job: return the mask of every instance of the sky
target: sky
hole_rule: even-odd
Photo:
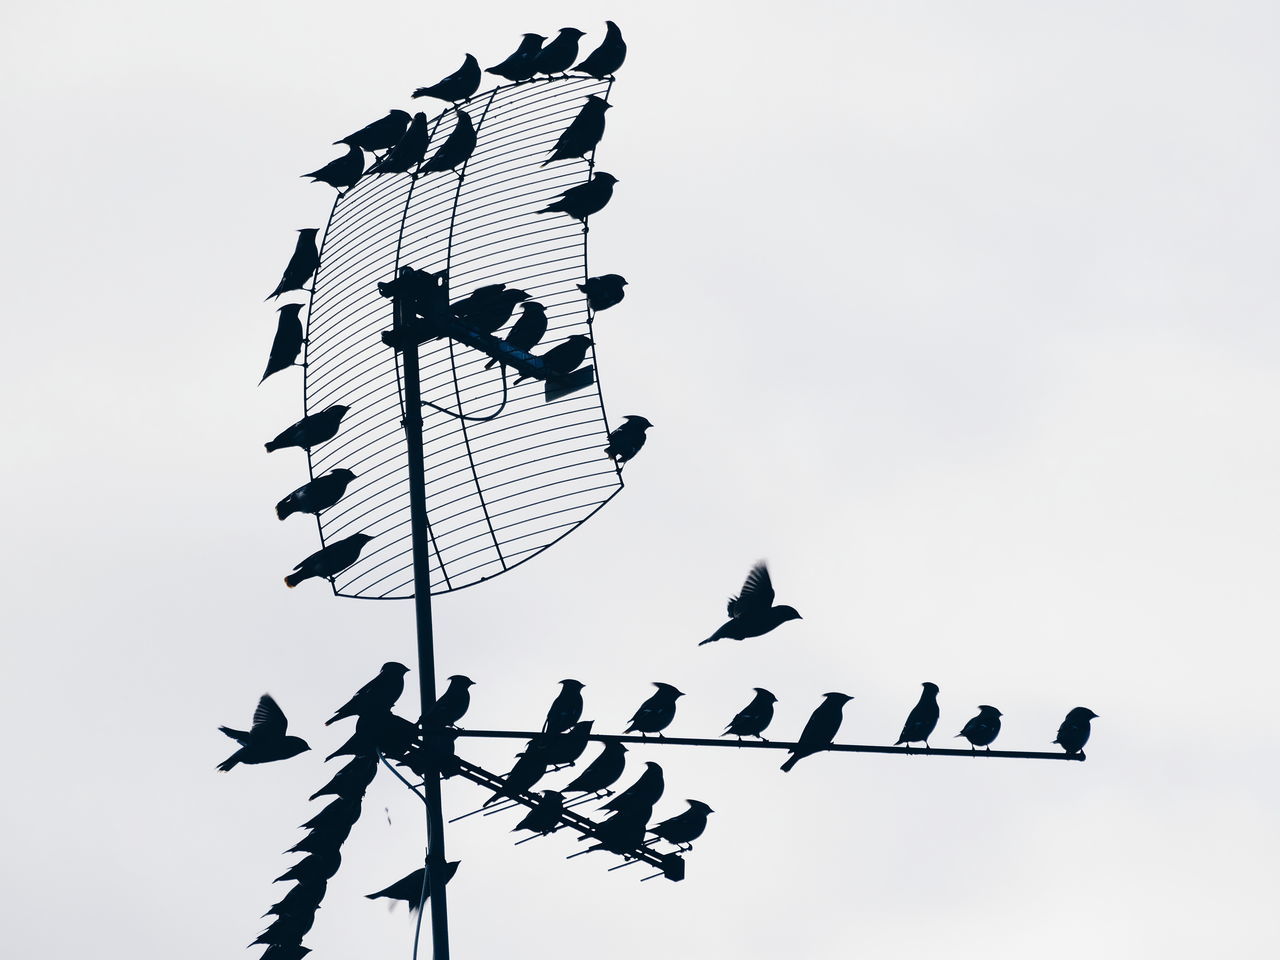
[[[628,276],[628,297],[596,325],[604,396],[612,418],[639,413],[656,424],[619,497],[553,550],[495,581],[435,601],[439,671],[476,680],[467,726],[535,728],[563,677],[580,678],[596,729],[616,733],[659,679],[686,691],[670,734],[713,737],[760,685],[779,696],[773,738],[794,737],[824,691],[851,693],[841,740],[891,744],[925,679],[941,686],[941,742],[986,702],[1005,713],[999,747],[1047,750],[1065,711],[1081,704],[1099,713],[1086,764],[827,754],[779,774],[776,753],[653,746],[630,754],[666,768],[665,818],[696,797],[716,809],[680,884],[639,879],[559,835],[513,848],[514,814],[464,820],[448,830],[454,957],[763,957],[1128,958],[1274,955],[1278,787],[1273,706],[1280,336],[1276,331],[1277,10],[1267,3],[492,3],[447,11],[410,3],[49,3],[11,8],[0,40],[7,195],[0,261],[7,306],[0,374],[7,389],[3,645],[9,786],[4,792],[6,938],[15,956],[224,959],[256,938],[316,789],[332,775],[321,759],[349,734],[322,721],[388,659],[414,663],[410,604],[336,599],[316,581],[286,591],[280,578],[316,545],[312,525],[275,520],[271,505],[305,479],[303,457],[260,447],[301,411],[301,381],[288,372],[256,387],[275,326],[270,291],[302,226],[322,226],[332,194],[298,177],[338,155],[329,144],[457,67],[465,51],[497,63],[524,32],[619,22],[630,44],[598,160],[621,181],[590,234],[592,267]],[[421,862],[421,807],[385,774],[375,781],[308,942],[316,957],[410,957],[408,912],[363,899]],[[751,564],[762,557],[801,619],[758,641],[700,647]],[[215,727],[243,724],[269,690],[315,749],[286,763],[216,772],[233,746]],[[456,779],[444,787],[448,816],[477,807],[484,794]],[[503,771],[513,746],[467,743],[468,758]]]

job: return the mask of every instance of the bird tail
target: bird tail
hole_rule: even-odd
[[[699,642],[699,646],[718,641],[720,639],[717,635],[713,635],[706,639]]]
[[[245,731],[236,730],[225,726],[219,726],[218,729],[227,736],[235,740],[243,745],[249,738],[250,734]]]
[[[273,452],[278,449],[283,448],[284,444],[271,441],[264,444],[267,453]]]
[[[239,750],[237,752],[218,765],[217,769],[224,772],[230,771],[232,769],[239,763]]]
[[[500,362],[496,359],[491,359],[485,366],[483,369],[487,370],[490,369]]]
[[[789,772],[801,758],[800,754],[796,753],[793,754],[781,765],[780,770],[784,772]]]
[[[291,496],[283,499],[276,505],[276,511],[278,519],[282,521],[297,511],[296,503]]]
[[[294,588],[300,583],[307,579],[311,575],[304,571],[299,571],[288,575],[284,579],[285,584],[290,588]]]

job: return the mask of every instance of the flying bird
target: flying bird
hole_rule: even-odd
[[[522,312],[512,326],[505,339],[508,345],[527,353],[533,349],[546,333],[548,321],[544,305],[535,301],[526,301],[521,304]],[[488,369],[501,362],[496,358],[489,360],[484,369]]]
[[[596,146],[605,132],[605,113],[611,106],[602,98],[595,95],[589,95],[579,113],[562,133],[548,158],[542,162],[542,166],[565,159],[582,158]]]
[[[405,675],[410,669],[400,662],[388,662],[383,664],[378,675],[364,685],[326,722],[326,726],[348,717],[359,717],[368,714],[378,714],[390,711],[403,692]]]
[[[298,488],[277,503],[276,510],[278,518],[282,520],[295,513],[303,513],[315,515],[335,505],[344,496],[349,485],[356,476],[352,471],[338,467]]]
[[[457,722],[468,710],[470,703],[469,687],[474,685],[472,680],[462,675],[453,675],[448,678],[449,684],[445,691],[427,711],[423,716],[421,722],[424,729],[432,728],[455,727]]]
[[[990,745],[999,734],[1001,726],[1001,712],[995,707],[988,705],[979,705],[978,709],[979,713],[966,723],[957,737],[963,737],[969,741],[972,749],[979,747],[984,747],[989,751]]]
[[[546,774],[546,765],[542,758],[542,752],[527,748],[517,759],[512,768],[503,779],[503,786],[495,790],[482,806],[488,806],[500,800],[529,790]]]
[[[341,798],[361,798],[376,774],[379,760],[371,756],[361,756],[351,760],[334,775],[328,783],[308,798],[313,800],[323,796],[335,796]]]
[[[617,464],[624,464],[633,458],[643,446],[646,440],[646,431],[653,426],[646,418],[636,415],[629,415],[624,418],[624,423],[608,434],[608,445],[604,448],[607,455]]]
[[[894,745],[908,745],[913,742],[924,742],[926,749],[929,749],[928,739],[936,727],[939,716],[939,707],[937,702],[938,686],[930,682],[924,682],[919,700],[910,712],[899,738]]]
[[[626,56],[627,48],[619,28],[614,22],[606,20],[606,36],[601,44],[574,68],[575,72],[583,72],[600,80],[612,75],[622,66]]]
[[[625,733],[639,732],[643,735],[650,733],[660,734],[674,719],[677,698],[685,695],[672,685],[660,682],[654,682],[657,691],[641,705],[631,720]]]
[[[422,867],[378,892],[366,895],[368,899],[386,898],[392,900],[401,900],[407,902],[412,913],[430,896],[430,883],[426,882],[426,868]],[[445,862],[444,881],[446,885],[457,871],[460,861]]]
[[[390,111],[386,116],[367,125],[354,133],[333,143],[345,144],[371,151],[385,150],[394,146],[404,135],[411,120],[410,114],[402,110],[396,109]]]
[[[656,762],[645,762],[646,769],[632,785],[612,798],[600,808],[618,812],[638,808],[652,809],[664,792],[665,784],[662,768]]]
[[[592,178],[585,183],[570,188],[564,191],[561,197],[537,212],[541,213],[562,212],[577,220],[582,221],[603,209],[611,199],[617,179],[610,174],[597,171]]]
[[[424,173],[454,170],[470,158],[476,146],[476,133],[474,125],[468,113],[459,108],[455,126],[439,149],[421,168],[420,172]]]
[[[267,452],[293,447],[299,447],[309,452],[312,447],[331,439],[337,434],[342,419],[350,407],[339,404],[334,404],[315,414],[308,415],[279,433],[275,438],[264,445]]]
[[[770,724],[774,715],[774,705],[778,698],[766,689],[755,687],[755,696],[749,704],[736,714],[727,726],[722,736],[733,734],[739,739],[752,736],[764,740],[761,734]]]
[[[582,31],[569,26],[559,29],[557,36],[539,50],[534,59],[535,72],[549,75],[566,72],[578,57],[578,39],[586,34]]]
[[[791,751],[791,755],[780,768],[783,772],[789,772],[799,760],[828,748],[831,744],[842,722],[843,705],[854,698],[839,692],[824,693],[824,700],[815,710],[807,722],[796,745]]]
[[[276,288],[265,300],[273,299],[284,293],[304,289],[307,282],[311,279],[319,265],[319,254],[316,244],[317,228],[304,228],[298,230],[298,239],[293,253]]]
[[[529,80],[536,73],[536,59],[546,38],[532,33],[526,33],[515,51],[499,64],[489,68],[484,71],[514,82]]]
[[[308,744],[301,738],[287,735],[287,718],[275,700],[265,693],[260,699],[253,715],[251,729],[247,732],[220,725],[220,731],[240,744],[240,748],[217,767],[222,771],[229,771],[239,764],[261,764],[290,758],[310,749]]]
[[[479,87],[482,78],[478,60],[472,54],[466,54],[463,64],[459,69],[433,85],[418,88],[412,93],[412,98],[429,97],[450,102],[456,102],[466,100],[473,96]]]
[[[701,836],[706,829],[708,814],[715,812],[703,801],[688,799],[689,809],[678,815],[655,825],[650,832],[684,850],[692,849],[691,842]]]
[[[404,173],[423,161],[430,139],[427,120],[424,113],[419,112],[414,115],[404,134],[382,158],[368,169],[367,174]]]
[[[541,799],[511,831],[530,830],[542,835],[547,835],[557,829],[564,804],[563,794],[551,790],[541,792]]]
[[[582,364],[593,341],[585,335],[572,335],[537,357],[544,365],[545,372],[544,378],[567,375]],[[523,375],[516,378],[516,384],[527,378]]]
[[[315,182],[323,182],[341,191],[352,188],[360,179],[364,172],[365,165],[364,152],[359,146],[351,144],[345,155],[332,161],[318,169],[302,176],[311,178]]]
[[[698,645],[702,645],[724,639],[740,640],[761,636],[770,632],[783,623],[795,619],[801,619],[801,615],[792,607],[784,605],[774,606],[775,593],[767,566],[764,562],[759,562],[751,569],[738,596],[728,600],[727,612],[730,619]]]
[[[1080,753],[1083,758],[1083,748],[1089,739],[1091,732],[1091,720],[1099,716],[1086,707],[1076,707],[1069,712],[1058,730],[1057,738],[1052,742],[1061,746],[1068,755]]]
[[[580,719],[584,705],[581,691],[585,685],[573,678],[560,681],[562,689],[549,708],[543,727],[543,732],[555,734],[567,731]]]
[[[589,309],[594,312],[598,312],[618,304],[623,300],[625,293],[623,289],[628,283],[623,276],[615,274],[606,274],[598,277],[589,277],[584,283],[577,286],[586,296]]]
[[[563,793],[574,792],[594,793],[598,795],[608,795],[610,787],[621,777],[625,767],[625,745],[619,741],[608,741],[599,755],[572,781],[565,787]]]
[[[341,540],[335,541],[318,551],[310,555],[296,565],[293,572],[284,578],[286,585],[291,588],[310,578],[331,578],[352,565],[357,561],[364,546],[373,537],[361,533],[357,533]]]
[[[271,348],[267,365],[261,379],[260,383],[275,373],[279,372],[295,364],[304,340],[302,324],[299,315],[303,304],[286,304],[279,308],[278,324]]]

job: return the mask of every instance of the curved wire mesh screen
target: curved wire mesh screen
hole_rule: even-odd
[[[547,308],[548,326],[539,353],[574,334],[590,334],[592,321],[578,286],[587,276],[586,236],[579,222],[565,215],[537,212],[566,189],[589,179],[592,162],[576,159],[541,165],[588,95],[607,96],[611,81],[566,77],[498,87],[462,105],[476,126],[477,146],[461,173],[367,175],[336,201],[325,232],[308,315],[304,389],[307,414],[339,403],[350,407],[335,438],[313,448],[308,459],[312,478],[342,467],[358,474],[342,500],[318,517],[324,543],[360,532],[374,536],[357,563],[335,578],[334,589],[341,596],[384,599],[413,596],[408,488],[399,354],[383,344],[379,334],[392,327],[393,304],[378,293],[377,282],[393,280],[400,265],[449,273],[450,296],[456,300],[482,285],[502,283],[522,289]],[[501,365],[486,369],[489,357],[445,337],[420,347],[425,476],[433,593],[449,592],[498,575],[550,546],[584,521],[621,489],[621,476],[604,453],[608,428],[598,384],[551,402],[544,400],[544,383],[531,379],[517,385]],[[430,155],[454,127],[458,114],[451,108],[432,121]]]

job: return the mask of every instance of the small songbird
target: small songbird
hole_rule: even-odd
[[[488,806],[500,800],[529,790],[546,774],[546,765],[542,758],[542,752],[527,748],[517,758],[516,762],[503,779],[503,786],[495,790],[482,806]]]
[[[301,883],[314,883],[327,880],[337,872],[341,862],[340,852],[335,849],[330,851],[314,853],[298,861],[288,871],[273,882],[295,881]]]
[[[612,798],[600,808],[620,812],[638,807],[652,809],[664,792],[665,784],[662,768],[656,762],[645,762],[646,769],[632,785]]]
[[[320,880],[312,883],[301,883],[293,888],[278,902],[270,907],[262,916],[293,916],[306,913],[314,913],[327,892],[327,881]]]
[[[652,805],[638,805],[619,812],[596,826],[594,839],[599,841],[588,848],[588,852],[602,849],[625,856],[633,856],[644,844],[644,837],[647,822],[652,814]],[[584,835],[577,838],[580,842],[594,838],[590,835]]]
[[[537,357],[543,362],[548,377],[567,375],[581,365],[585,359],[588,349],[593,343],[592,339],[584,335],[572,335]],[[517,383],[526,378],[522,376],[517,378]]]
[[[300,829],[318,829],[325,830],[333,828],[353,825],[359,818],[361,811],[361,801],[357,798],[339,797],[329,803],[316,815],[302,825]]]
[[[260,383],[275,373],[279,372],[295,364],[304,341],[303,329],[299,314],[303,304],[285,304],[279,308],[278,324],[269,355],[269,359]]]
[[[542,791],[540,802],[528,812],[512,831],[529,830],[545,836],[557,829],[564,806],[564,795],[555,791]]]
[[[340,847],[346,840],[352,827],[350,823],[336,822],[326,827],[313,829],[285,853],[316,852]]]
[[[631,720],[625,733],[638,732],[642,734],[655,733],[660,734],[674,719],[677,698],[685,695],[672,685],[661,682],[654,682],[657,691],[641,705]]]
[[[326,761],[341,756],[356,756],[381,754],[394,759],[402,758],[417,737],[417,725],[406,719],[387,711],[365,713],[358,717],[354,733],[338,748],[326,757]]]
[[[295,513],[303,513],[316,515],[334,505],[344,496],[349,485],[356,476],[352,471],[342,468],[337,468],[313,480],[290,493],[276,505],[277,517],[282,520]]]
[[[565,159],[582,158],[596,146],[605,132],[605,113],[611,106],[602,98],[595,95],[589,95],[580,111],[562,133],[548,158],[542,162],[542,166]]]
[[[310,578],[331,578],[357,562],[364,545],[373,538],[363,533],[357,533],[341,540],[335,541],[307,557],[296,565],[293,572],[284,578],[286,585],[291,588]]]
[[[314,446],[333,438],[337,433],[342,419],[350,408],[340,404],[334,404],[317,413],[306,416],[279,433],[273,440],[266,443],[265,448],[267,452],[293,447],[299,447],[308,451]]]
[[[586,296],[589,309],[596,313],[620,303],[624,299],[625,293],[623,289],[628,283],[623,276],[615,274],[607,274],[597,277],[590,277],[582,284],[576,285]]]
[[[307,282],[311,279],[319,265],[319,255],[316,243],[316,237],[319,231],[315,228],[298,229],[298,239],[293,253],[276,288],[265,300],[273,299],[284,293],[304,289]]]
[[[825,749],[830,746],[841,724],[843,705],[854,698],[839,692],[824,693],[824,700],[815,710],[807,722],[790,756],[780,769],[785,772],[789,772],[799,760]]]
[[[971,749],[978,747],[984,747],[989,751],[990,745],[999,734],[1001,726],[1001,712],[995,707],[988,705],[979,705],[978,709],[979,713],[967,722],[957,736],[966,738],[971,744]]]
[[[684,850],[692,850],[691,841],[701,836],[706,828],[708,815],[714,812],[705,802],[688,799],[689,809],[676,816],[661,822],[650,828],[650,832]]]
[[[245,732],[224,726],[218,728],[222,733],[238,742],[242,747],[217,766],[220,771],[229,771],[239,764],[261,764],[290,758],[310,749],[308,744],[301,738],[287,735],[287,718],[277,703],[270,695],[264,694],[260,699],[253,715],[251,729]]]
[[[1079,754],[1083,757],[1083,748],[1089,739],[1091,732],[1091,720],[1099,717],[1092,710],[1082,707],[1076,707],[1069,712],[1058,730],[1057,737],[1053,742],[1061,746],[1069,754]]]
[[[643,446],[646,440],[646,431],[654,425],[645,418],[637,415],[629,415],[624,418],[624,423],[608,434],[608,445],[604,448],[607,455],[618,464],[624,464],[634,457]]]
[[[485,72],[493,74],[514,82],[529,80],[536,72],[536,59],[546,38],[535,33],[525,33],[515,52],[494,67],[486,68]]]
[[[613,75],[622,65],[625,60],[627,49],[620,30],[614,22],[606,20],[606,36],[600,45],[574,68],[575,72],[582,72],[599,79]]]
[[[306,913],[279,917],[265,929],[250,946],[261,944],[284,946],[296,945],[310,929],[314,921],[314,913]]]
[[[768,633],[783,623],[795,619],[801,619],[801,615],[792,607],[784,605],[774,606],[775,593],[767,566],[763,561],[752,567],[739,594],[728,601],[727,612],[730,619],[698,645],[702,645],[724,639],[740,640],[761,636]]]
[[[774,705],[778,698],[766,689],[755,687],[754,690],[756,695],[749,704],[736,714],[727,726],[722,736],[731,734],[739,738],[754,736],[763,741],[762,733],[770,724],[774,715]]]
[[[342,798],[361,798],[377,772],[378,760],[372,756],[359,756],[351,760],[338,771],[327,784],[308,797],[313,800],[323,796],[334,796]]]
[[[360,179],[363,174],[365,165],[364,152],[360,147],[352,144],[345,155],[332,161],[318,169],[302,176],[311,178],[315,182],[323,182],[341,191],[352,188]]]
[[[606,796],[612,793],[608,790],[620,777],[624,771],[626,749],[624,744],[618,741],[610,741],[605,743],[602,751],[578,776],[565,787],[563,792],[583,792]]]
[[[528,750],[537,752],[542,762],[548,767],[556,770],[569,766],[573,766],[585,750],[590,738],[594,721],[587,720],[575,723],[566,733],[542,733],[529,742]]]
[[[453,675],[448,678],[449,685],[423,717],[421,721],[424,729],[448,727],[456,727],[456,723],[468,710],[470,703],[469,687],[475,684],[468,677],[461,675]]]
[[[610,174],[597,171],[592,178],[585,183],[570,188],[564,191],[561,197],[537,212],[541,213],[562,212],[577,220],[582,221],[603,209],[611,199],[614,187],[618,180]]]
[[[369,167],[367,174],[405,173],[423,161],[430,139],[427,119],[424,113],[419,112],[414,115],[404,134],[378,162]]]
[[[498,283],[479,287],[466,296],[452,303],[450,309],[455,318],[480,332],[490,334],[499,329],[507,322],[517,304],[530,298],[527,292]]]
[[[560,681],[562,689],[551,705],[542,729],[549,734],[563,733],[579,721],[583,710],[583,698],[581,692],[585,685],[573,678]]]
[[[582,31],[569,26],[559,30],[557,36],[539,50],[534,60],[535,72],[549,75],[566,72],[578,57],[578,39],[586,34]]]
[[[938,685],[925,681],[922,685],[923,690],[917,703],[910,712],[899,738],[894,745],[908,745],[913,742],[924,742],[926,749],[929,749],[928,738],[935,729],[939,716],[939,707],[937,701]]]
[[[521,304],[522,314],[516,319],[504,341],[511,346],[527,353],[540,342],[547,329],[548,321],[544,305],[535,301],[527,301]],[[488,369],[500,363],[499,359],[491,359],[484,368]]]
[[[411,912],[416,912],[419,907],[430,895],[430,885],[426,880],[426,868],[422,867],[378,892],[366,895],[368,899],[386,898],[392,900],[399,900],[407,902]],[[445,863],[444,881],[447,885],[458,869],[460,861],[450,861]]]
[[[388,662],[383,664],[378,675],[360,688],[325,724],[327,726],[345,718],[390,711],[404,690],[404,678],[410,668],[399,662]]]
[[[345,144],[371,151],[385,150],[394,146],[404,135],[411,120],[410,114],[402,110],[397,109],[389,111],[388,115],[367,125],[354,133],[334,142],[336,144]]]
[[[441,172],[448,170],[454,170],[470,158],[476,146],[476,131],[470,116],[466,111],[460,109],[456,111],[457,121],[455,126],[436,153],[421,166],[420,173]]]
[[[433,85],[418,88],[412,93],[412,98],[429,97],[450,102],[456,102],[466,100],[473,96],[480,86],[482,77],[478,61],[474,56],[468,53],[459,69]]]

